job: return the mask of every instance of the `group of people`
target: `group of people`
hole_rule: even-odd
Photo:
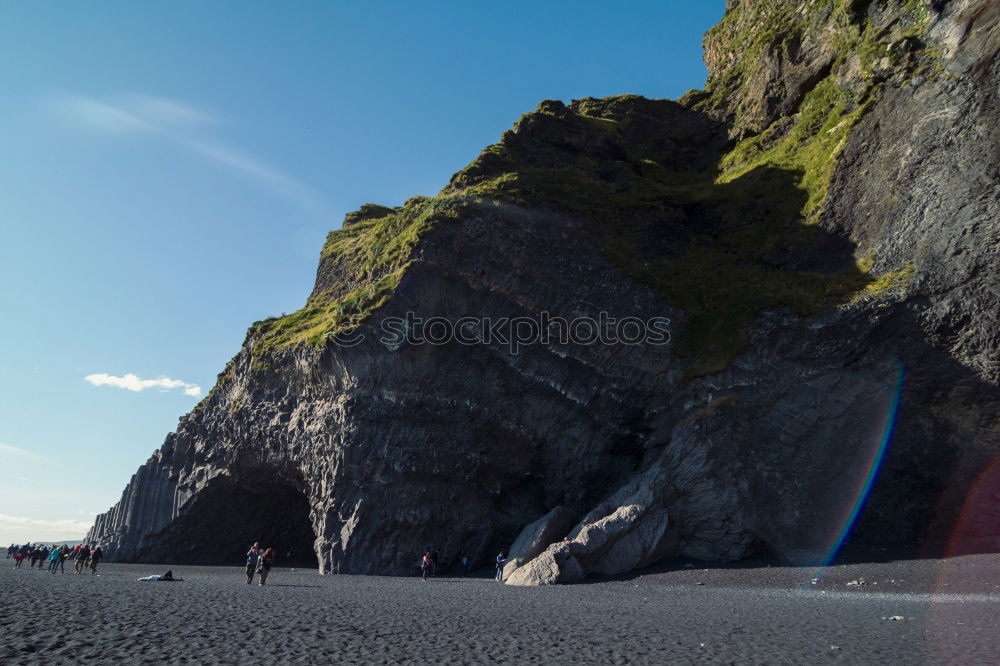
[[[248,551],[246,557],[246,580],[247,584],[252,584],[255,573],[259,578],[259,585],[265,585],[275,557],[274,548],[269,548],[265,549],[261,548],[259,543],[255,542]]]
[[[88,544],[80,544],[73,547],[66,545],[49,547],[43,544],[29,544],[19,545],[12,544],[7,550],[7,559],[14,559],[14,568],[19,569],[25,559],[29,561],[31,570],[37,566],[40,571],[45,565],[52,574],[58,571],[65,573],[65,563],[67,559],[74,561],[74,572],[79,575],[88,567],[93,575],[104,556],[100,544],[92,547]],[[256,575],[259,585],[265,585],[275,558],[274,548],[261,548],[260,543],[253,543],[246,555],[246,582],[251,585]],[[421,559],[420,565],[423,581],[437,575],[440,556],[436,549],[432,548],[427,550]],[[471,565],[471,558],[468,552],[462,552],[459,559],[459,573],[463,577],[469,573]],[[507,560],[502,551],[496,557],[496,580],[502,582],[504,566]],[[149,577],[140,580],[174,580],[170,571],[164,576]]]
[[[420,564],[422,578],[425,582],[428,577],[433,577],[437,574],[439,559],[439,554],[436,549],[432,548],[427,550],[421,559]],[[459,559],[459,573],[463,577],[469,573],[471,565],[471,558],[468,552],[462,552]],[[496,559],[497,564],[495,577],[497,581],[503,581],[503,568],[507,561],[503,552],[500,552]]]
[[[43,544],[29,544],[20,545],[12,544],[7,550],[7,559],[14,559],[14,569],[20,569],[23,561],[29,560],[31,570],[37,566],[40,571],[45,566],[53,575],[57,570],[65,574],[65,563],[67,559],[74,561],[74,573],[81,574],[88,566],[91,574],[96,573],[97,566],[103,558],[103,552],[100,545],[92,547],[88,544],[79,544],[73,547],[66,545],[54,545],[50,547]]]

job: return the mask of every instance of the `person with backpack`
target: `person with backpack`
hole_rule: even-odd
[[[74,569],[74,573],[77,575],[81,574],[85,567],[90,556],[90,552],[89,545],[84,544],[76,554]]]
[[[93,550],[90,555],[89,568],[92,575],[96,573],[96,569],[103,556],[103,552],[99,544]]]
[[[257,572],[259,575],[259,585],[265,585],[275,556],[273,548],[269,548],[260,554],[257,568]]]

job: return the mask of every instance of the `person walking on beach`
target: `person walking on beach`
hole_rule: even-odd
[[[90,555],[90,559],[89,566],[91,574],[92,575],[96,573],[96,569],[103,556],[103,552],[99,544],[93,550]]]
[[[81,549],[77,553],[74,568],[74,573],[77,575],[81,574],[86,565],[90,555],[89,545],[83,545]]]
[[[50,573],[55,573],[61,558],[61,548],[53,548],[48,558],[49,562],[48,569]]]
[[[259,562],[260,552],[259,542],[255,542],[248,551],[246,557],[246,570],[247,584],[251,584],[257,567]]]
[[[16,545],[12,543],[7,550],[7,559],[11,559],[13,555],[16,551],[17,550],[17,546]]]
[[[429,551],[423,555],[421,562],[421,566],[422,578],[425,583],[429,573],[432,567],[431,555]]]
[[[432,577],[436,577],[439,559],[439,554],[436,549],[432,549],[431,556],[431,564],[432,562],[431,573]]]
[[[274,552],[273,548],[269,548],[260,554],[257,569],[259,576],[259,585],[263,586],[265,584],[274,559]]]
[[[19,550],[13,554],[13,558],[15,562],[14,567],[15,569],[19,569],[22,563],[26,556],[25,552]]]
[[[503,569],[506,562],[507,561],[503,552],[501,551],[498,555],[496,559],[496,579],[499,583],[503,581]]]

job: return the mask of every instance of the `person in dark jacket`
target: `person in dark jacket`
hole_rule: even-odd
[[[84,544],[76,555],[74,570],[75,575],[81,574],[85,567],[90,556],[89,544]]]
[[[61,553],[60,557],[58,561],[58,566],[61,573],[65,573],[64,566],[66,560],[69,556],[70,552],[70,548],[64,544],[61,548]]]
[[[103,552],[99,544],[94,549],[91,553],[90,556],[89,566],[91,574],[92,575],[96,573],[96,569],[101,560],[103,556]]]

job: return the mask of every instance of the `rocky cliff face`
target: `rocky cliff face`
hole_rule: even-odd
[[[868,545],[961,542],[962,547],[988,547],[1000,530],[990,506],[961,521],[971,491],[1000,450],[1000,161],[998,4],[990,1],[730,0],[724,20],[705,37],[708,86],[675,102],[632,97],[541,103],[433,197],[412,199],[398,209],[368,205],[348,217],[323,248],[314,291],[302,311],[256,323],[213,389],[132,479],[118,504],[97,520],[88,538],[105,541],[117,560],[235,562],[251,540],[275,545],[288,560],[317,563],[324,572],[408,574],[421,553],[435,546],[448,561],[467,550],[481,564],[516,542],[517,560],[507,567],[511,582],[530,584],[575,581],[589,573],[621,573],[670,555],[732,561],[760,551],[794,561],[822,561],[847,530],[872,477],[877,479],[851,538]],[[624,335],[623,322],[669,322],[669,338]],[[568,338],[559,327],[587,317],[619,337],[593,343],[580,323]]]

